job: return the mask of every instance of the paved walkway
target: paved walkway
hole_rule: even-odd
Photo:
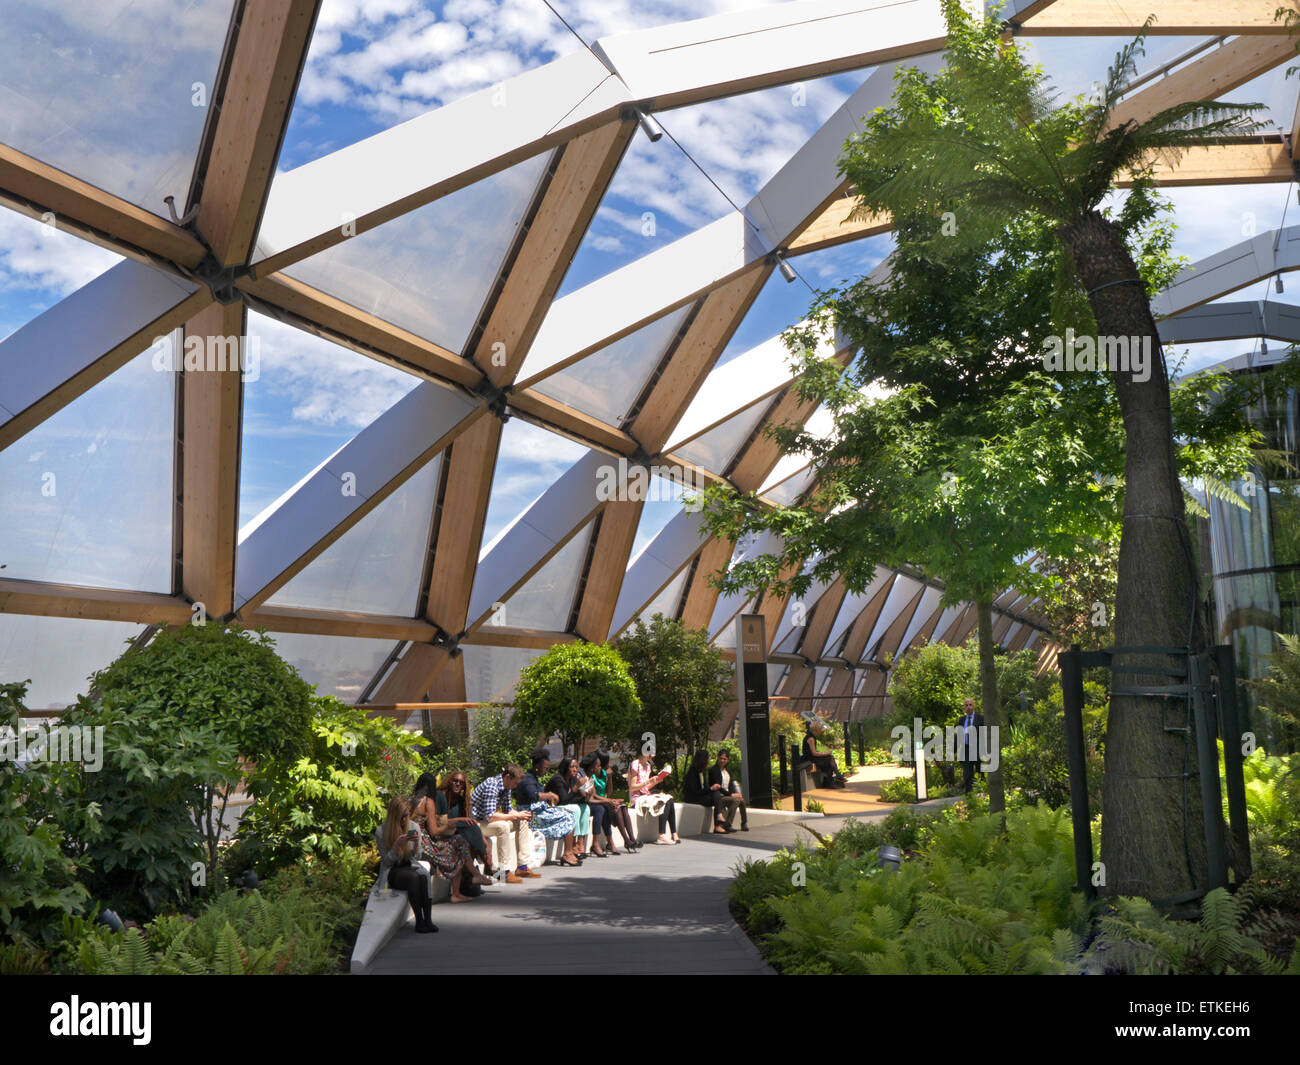
[[[898,807],[900,803],[886,803],[880,801],[880,787],[883,782],[900,777],[911,777],[912,769],[896,765],[881,765],[877,766],[860,766],[850,771],[848,783],[844,789],[815,789],[800,796],[806,810],[809,799],[815,799],[822,804],[823,812],[829,816],[834,815],[877,813],[888,813]],[[781,809],[793,810],[793,796],[786,796],[781,801]]]
[[[758,860],[799,841],[812,845],[813,837],[793,821],[740,833],[686,837],[679,847],[648,845],[639,853],[588,859],[580,869],[545,866],[541,879],[486,888],[483,897],[463,904],[438,904],[432,912],[440,933],[420,936],[407,926],[397,933],[369,969],[368,973],[482,975],[551,972],[621,975],[648,974],[769,974],[773,972],[733,920],[726,904],[727,888],[736,866],[746,858]],[[827,797],[846,796],[859,810],[832,810],[807,822],[819,835],[834,834],[850,814],[861,821],[885,818],[898,805],[858,801],[864,792],[828,791]],[[874,777],[877,794],[881,767],[863,767],[856,776]],[[935,800],[916,809],[938,808],[954,800]]]
[[[729,914],[725,895],[736,864],[746,857],[762,858],[806,835],[792,823],[717,836],[688,837],[677,847],[649,845],[636,854],[588,859],[580,869],[545,866],[541,879],[486,888],[484,896],[463,904],[438,904],[432,912],[440,933],[421,936],[404,926],[368,970],[379,974],[512,974],[550,972],[620,975],[643,974],[771,974],[771,970]],[[837,827],[841,819],[813,819],[818,832]]]

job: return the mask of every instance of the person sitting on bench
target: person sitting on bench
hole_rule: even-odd
[[[405,893],[416,919],[416,933],[436,933],[439,929],[431,922],[431,909],[432,903],[430,873],[416,861],[420,840],[418,826],[410,819],[411,803],[407,797],[397,794],[390,801],[385,822],[374,831],[381,862],[378,886]]]
[[[716,761],[709,773],[710,786],[719,789],[714,793],[724,796],[723,802],[725,809],[725,825],[731,831],[737,809],[741,819],[741,831],[749,831],[747,821],[747,811],[738,782],[732,777],[728,769],[730,754],[724,747],[719,750]]]
[[[685,801],[689,804],[706,807],[705,826],[711,825],[711,832],[724,833],[728,831],[725,820],[725,797],[719,785],[711,785],[709,781],[709,770],[707,750],[701,749],[696,751],[684,778],[683,789]]]
[[[836,763],[833,752],[830,748],[823,749],[817,738],[824,727],[820,719],[809,721],[803,743],[803,751],[805,759],[813,763],[817,771],[822,774],[822,787],[841,788],[846,787],[846,779],[840,772]]]

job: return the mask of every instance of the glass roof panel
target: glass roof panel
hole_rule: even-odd
[[[550,158],[544,153],[441,198],[381,226],[355,236],[285,269],[288,275],[452,351],[462,351]]]
[[[561,632],[567,628],[577,588],[586,559],[591,529],[591,524],[581,530],[508,599],[488,623],[517,628],[527,628]]]
[[[682,509],[683,497],[686,493],[685,485],[652,473],[630,556],[629,566],[633,563],[644,549]]]
[[[550,486],[586,452],[585,448],[559,435],[517,418],[511,418],[503,428],[484,530],[480,554]]]
[[[467,701],[482,702],[509,700],[513,695],[522,669],[530,662],[546,652],[539,649],[464,644],[461,649],[463,658]]]
[[[1287,77],[1288,64],[1284,63],[1219,97],[1222,101],[1240,103],[1262,103],[1265,108],[1256,114],[1256,120],[1267,123],[1276,131],[1290,134],[1294,120],[1300,83],[1294,76]]]
[[[493,87],[524,71],[536,68],[583,46],[544,5],[528,0],[323,0],[287,133],[281,161],[286,168],[298,166],[480,90]]]
[[[886,233],[849,242],[817,251],[791,256],[786,261],[797,273],[796,281],[787,282],[779,271],[774,270],[725,348],[717,363],[719,367],[777,335],[806,316],[813,299],[813,290],[827,289],[868,274],[890,254],[894,242],[892,234]]]
[[[231,0],[95,0],[8,0],[4,5],[4,31],[0,36],[0,141],[156,214],[167,215],[163,197],[174,195],[178,211],[185,205],[232,9]]]
[[[4,577],[124,589],[171,592],[174,440],[174,379],[171,373],[154,371],[151,349],[142,353],[0,453],[0,559]]]
[[[659,364],[690,310],[687,305],[646,325],[624,338],[606,346],[565,369],[542,380],[533,386],[537,391],[612,425],[619,426],[625,421],[651,375]],[[521,376],[526,378],[528,370],[526,360]]]
[[[668,136],[654,143],[638,133],[633,139],[570,266],[559,293],[561,297],[663,247],[730,213],[734,208]]]
[[[239,522],[241,529],[357,434],[421,382],[418,378],[265,315],[249,312],[247,318],[248,343],[259,352],[257,376],[250,374],[244,383]]]
[[[277,653],[296,670],[321,695],[332,695],[347,703],[354,704],[396,646],[392,640],[285,633],[272,633]]]
[[[779,482],[766,491],[762,492],[763,496],[772,502],[784,506],[790,506],[809,486],[813,480],[813,473],[810,466]]]
[[[418,604],[421,577],[426,558],[429,528],[437,492],[441,455],[431,460],[268,600],[270,604],[413,617]]]
[[[637,616],[637,620],[644,620],[647,624],[657,614],[661,614],[668,618],[676,618],[682,594],[690,568],[686,565],[681,571]]]
[[[1173,203],[1176,225],[1172,252],[1190,259],[1189,265],[1231,246],[1280,226],[1285,216],[1288,225],[1300,220],[1290,183],[1269,183],[1254,185],[1184,187],[1162,189],[1161,193]],[[1266,283],[1261,282],[1249,295],[1236,298],[1260,298]],[[1267,288],[1272,289],[1271,278]]]
[[[95,245],[14,211],[0,209],[0,339],[5,337],[41,314],[62,299],[121,261],[121,257]]]
[[[140,624],[31,616],[0,613],[0,682],[32,681],[24,703],[30,709],[61,709],[75,702],[77,696],[88,691],[88,678],[111,663],[126,650],[126,643],[139,635],[143,629]]]
[[[766,413],[771,404],[772,398],[768,397],[750,405],[719,425],[697,437],[686,444],[675,448],[674,453],[680,458],[718,474],[723,472]]]
[[[1086,37],[1022,36],[1017,40],[1026,45],[1029,61],[1043,65],[1062,102],[1078,94],[1089,94],[1093,89],[1093,83],[1103,81],[1118,52],[1132,42],[1133,36],[1109,37]],[[1190,36],[1149,36],[1144,43],[1145,54],[1136,58],[1139,77],[1172,61],[1210,38]]]
[[[744,206],[867,79],[873,67],[677,108],[656,118],[690,155],[695,158],[733,201]]]

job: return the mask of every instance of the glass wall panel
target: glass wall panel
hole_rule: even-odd
[[[550,156],[543,153],[380,226],[361,233],[285,269],[290,276],[373,315],[453,351],[460,352],[479,315]]]
[[[347,703],[355,703],[395,647],[394,640],[283,633],[272,633],[278,654],[298,671],[305,681],[313,685],[319,695],[332,695]]]
[[[145,351],[0,453],[0,561],[8,578],[163,592],[171,592],[174,441],[174,376],[153,369],[151,351]]]
[[[392,615],[413,616],[418,604],[420,584],[427,553],[430,521],[437,492],[441,456],[435,457],[268,600],[270,604]]]
[[[88,691],[88,678],[114,661],[127,649],[127,644],[142,632],[140,624],[29,616],[0,613],[0,683],[31,681],[25,700],[28,709],[61,709],[75,702],[77,696]]]
[[[0,141],[154,213],[166,216],[165,196],[174,195],[178,210],[184,208],[232,10],[231,0],[94,0],[7,0],[3,7],[4,32],[0,34]]]

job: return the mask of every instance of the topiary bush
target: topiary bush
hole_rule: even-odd
[[[619,653],[607,644],[572,643],[555,645],[544,655],[534,660],[522,671],[514,699],[516,725],[536,735],[559,733],[564,748],[579,751],[588,736],[620,741],[633,731],[639,719],[641,704],[634,681]]]

